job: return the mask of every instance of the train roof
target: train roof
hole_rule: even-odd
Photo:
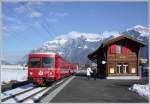
[[[51,52],[38,52],[34,53],[29,53],[32,54],[48,54],[53,55],[57,55],[57,53]]]
[[[29,56],[34,56],[41,55],[39,56],[43,55],[41,56],[49,55],[55,57],[56,55],[60,56],[56,53],[52,52],[37,52],[33,53],[30,53]]]
[[[62,59],[62,60],[66,61],[70,64],[74,64],[70,62],[57,53],[53,52],[34,52],[36,53],[31,53],[28,55],[51,55],[55,57],[56,55]]]

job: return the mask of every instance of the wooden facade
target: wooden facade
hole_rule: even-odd
[[[88,58],[93,61],[97,63],[97,72],[98,76],[103,78],[111,76],[138,76],[138,69],[140,57],[140,48],[146,45],[142,42],[129,36],[123,35],[120,36],[115,38],[114,38],[110,40],[106,41],[103,43],[102,43],[100,47],[92,53],[88,55]]]

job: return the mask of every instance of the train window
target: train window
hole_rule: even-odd
[[[31,58],[29,64],[30,62],[30,67],[32,68],[36,68],[40,67],[40,58]]]
[[[54,59],[52,58],[42,58],[42,67],[54,67]]]

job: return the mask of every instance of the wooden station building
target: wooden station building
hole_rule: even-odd
[[[141,47],[145,46],[145,44],[143,42],[136,39],[130,36],[124,35],[120,35],[122,36],[119,36],[110,40],[107,40],[103,42],[99,48],[90,54],[89,53],[88,58],[96,63],[97,63],[97,73],[99,77],[110,79],[117,78],[135,78],[139,78],[139,73],[138,69],[140,58],[140,51]]]

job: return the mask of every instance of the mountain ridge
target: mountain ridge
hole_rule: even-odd
[[[74,31],[70,32],[67,34],[61,35],[52,40],[44,42],[41,47],[37,48],[36,50],[32,50],[30,53],[38,52],[40,51],[47,50],[51,50],[59,54],[68,60],[73,63],[85,64],[86,63],[90,61],[87,59],[87,55],[97,49],[103,41],[103,40],[107,39],[111,39],[121,35],[119,34],[122,34],[129,35],[139,40],[142,40],[147,44],[146,47],[142,48],[141,57],[144,58],[148,58],[148,45],[149,47],[148,40],[149,42],[148,35],[148,28],[144,27],[140,25],[137,25],[133,27],[126,30],[126,31],[119,33],[121,32],[103,32],[102,34],[90,33],[82,33]]]

